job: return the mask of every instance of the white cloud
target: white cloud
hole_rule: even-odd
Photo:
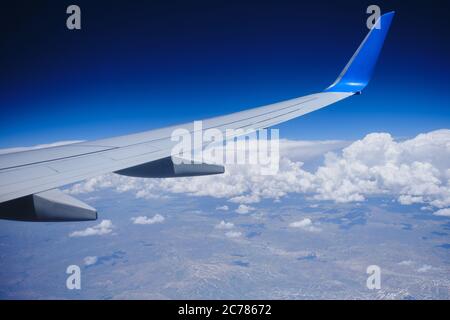
[[[423,197],[419,196],[403,195],[402,195],[398,197],[398,201],[403,205],[409,205],[417,203],[422,203],[424,202]]]
[[[280,142],[280,154],[283,156],[288,158],[293,161],[300,161],[304,162],[320,157],[324,154],[328,152],[341,150],[343,148],[349,145],[351,142],[339,140],[306,141],[298,140],[291,140],[282,139]]]
[[[108,234],[112,232],[113,225],[111,221],[112,220],[103,220],[101,223],[92,227],[89,227],[83,230],[77,231],[72,232],[69,236],[72,237],[82,237],[98,235],[103,235]]]
[[[234,224],[230,222],[226,222],[222,220],[222,221],[214,227],[217,229],[232,229],[234,226]]]
[[[450,217],[450,208],[445,208],[447,209],[441,209],[433,213],[434,215],[439,216]]]
[[[295,228],[302,228],[307,227],[311,225],[312,225],[312,223],[311,219],[307,218],[304,219],[299,221],[298,221],[290,223],[289,226]]]
[[[289,224],[289,227],[294,228],[298,228],[311,232],[317,232],[321,231],[321,229],[317,227],[314,226],[312,221],[310,218],[306,218],[299,221],[296,221]]]
[[[229,201],[234,203],[247,204],[256,203],[260,202],[261,199],[259,195],[255,194],[248,194],[250,195],[237,196],[230,199]]]
[[[222,205],[224,206],[220,206],[216,207],[216,210],[223,211],[228,211],[229,209],[230,208],[226,205]]]
[[[82,193],[111,187],[118,192],[133,192],[137,197],[146,198],[162,197],[172,194],[182,193],[192,196],[208,196],[228,199],[232,202],[247,205],[266,199],[279,200],[290,193],[303,194],[316,200],[329,200],[339,203],[364,201],[369,196],[384,196],[394,197],[401,204],[407,205],[420,203],[426,206],[440,209],[450,207],[450,130],[439,130],[419,135],[409,140],[395,141],[389,133],[372,133],[350,144],[346,142],[325,142],[281,141],[281,155],[279,172],[272,176],[261,175],[257,166],[227,165],[225,174],[201,177],[168,179],[142,179],[125,177],[111,174],[90,179],[71,188],[70,193]],[[312,150],[310,156],[316,158],[325,151],[334,150],[325,154],[322,164],[312,171],[304,169],[303,163],[298,161],[303,145]],[[342,146],[347,146],[340,152]]]
[[[424,265],[418,269],[417,270],[418,272],[423,273],[430,271],[434,269],[431,265]]]
[[[132,220],[134,224],[146,225],[151,224],[160,223],[164,222],[165,218],[161,215],[159,214],[157,214],[151,218],[144,216],[132,217],[131,220]]]
[[[255,210],[256,209],[250,206],[244,205],[246,204],[241,204],[235,211],[236,213],[241,214],[246,214],[250,212],[251,211]]]
[[[238,231],[229,231],[225,233],[225,236],[229,238],[238,238],[242,236],[242,233]]]
[[[413,264],[413,261],[411,260],[405,260],[398,263],[398,264],[402,266],[409,266]]]
[[[98,260],[98,257],[96,256],[88,256],[84,258],[84,264],[87,266],[96,264]]]
[[[399,201],[406,204],[419,202],[446,201],[450,200],[448,187],[440,185],[446,173],[438,169],[444,169],[444,155],[448,157],[450,151],[444,147],[450,142],[450,130],[442,130],[419,136],[413,139],[402,142],[395,142],[389,134],[383,133],[375,133],[367,135],[364,139],[356,141],[342,151],[342,155],[328,154],[325,160],[325,165],[320,167],[315,174],[315,181],[318,185],[316,199],[331,200],[338,202],[363,201],[366,196],[378,194],[394,194],[400,197]],[[436,148],[430,148],[424,141],[435,144]]]

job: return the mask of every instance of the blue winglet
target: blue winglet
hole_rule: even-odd
[[[349,92],[360,93],[366,86],[368,84],[371,77],[390,26],[395,13],[394,10],[381,16],[372,28],[337,79],[332,85],[325,90],[325,92]]]

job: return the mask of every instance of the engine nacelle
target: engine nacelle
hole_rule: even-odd
[[[97,211],[88,205],[56,189],[51,190],[0,203],[0,219],[27,221],[57,222],[70,221],[88,221],[97,219]]]

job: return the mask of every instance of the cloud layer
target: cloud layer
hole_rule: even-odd
[[[249,204],[259,203],[264,198],[277,200],[291,193],[299,193],[316,200],[329,200],[341,203],[363,201],[371,196],[393,196],[400,204],[407,205],[418,203],[438,209],[450,207],[450,130],[440,130],[418,135],[412,139],[397,142],[389,133],[372,133],[348,145],[341,151],[325,152],[344,144],[343,142],[316,142],[318,147],[314,148],[312,142],[292,141],[281,141],[280,171],[275,175],[267,176],[259,174],[258,167],[249,165],[227,165],[225,174],[217,176],[169,179],[142,179],[125,177],[111,174],[94,178],[73,186],[69,191],[74,194],[88,192],[111,187],[118,192],[133,192],[137,198],[151,198],[167,196],[171,194],[184,193],[193,196],[209,196],[217,198],[225,198],[232,202],[245,206],[238,207],[237,212],[242,213],[251,211]],[[304,169],[303,162],[296,160],[301,152],[301,147],[307,145],[310,155],[316,157],[321,149],[325,153],[322,163],[314,170],[309,171]],[[445,215],[446,211],[436,211],[437,215]]]

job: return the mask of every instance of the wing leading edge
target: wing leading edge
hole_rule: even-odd
[[[172,148],[176,142],[171,141],[171,133],[176,129],[182,128],[191,133],[195,131],[193,122],[140,133],[107,139],[12,153],[0,155],[0,218],[35,221],[75,221],[96,219],[97,215],[96,210],[73,198],[60,196],[56,188],[102,174],[114,172],[121,174],[135,175],[144,168],[147,177],[164,177],[175,176],[176,172],[182,176],[191,176],[222,173],[224,169],[206,164],[196,164],[192,167],[175,168],[170,159]],[[228,129],[246,129],[257,130],[270,127],[301,116],[332,104],[358,93],[368,84],[392,20],[395,13],[391,12],[382,16],[376,25],[370,31],[336,81],[323,92],[318,93],[256,108],[204,120],[202,130],[215,128],[223,132]],[[23,213],[26,206],[27,212]],[[379,24],[380,29],[375,28]]]

